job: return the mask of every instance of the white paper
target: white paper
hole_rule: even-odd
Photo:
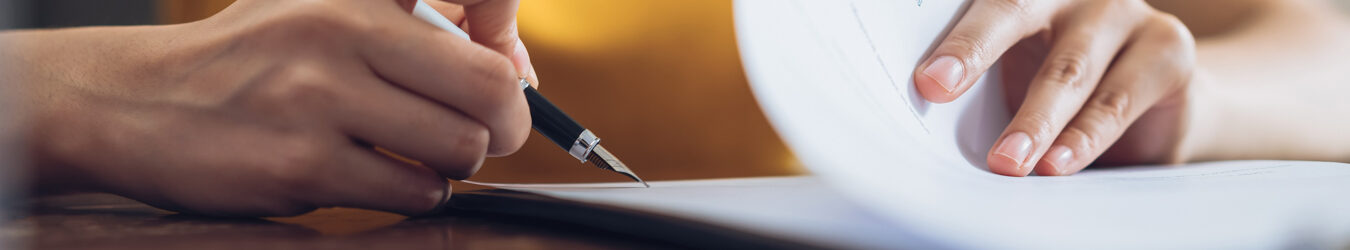
[[[959,16],[969,1],[885,1],[737,0],[736,5],[737,30],[743,62],[757,98],[780,135],[812,172],[859,204],[882,215],[900,228],[917,229],[920,235],[956,247],[1029,248],[1246,248],[1331,247],[1346,243],[1350,229],[1350,165],[1334,163],[1253,161],[1087,171],[1072,177],[1004,177],[987,172],[983,157],[1008,119],[998,84],[985,80],[953,104],[924,103],[913,88],[912,71]]]
[[[833,248],[879,249],[900,246],[927,248],[922,239],[907,237],[903,230],[847,200],[814,177],[769,177],[683,181],[650,181],[651,188],[634,187],[633,183],[537,184],[511,184],[477,183],[482,185],[528,192],[566,200],[624,208],[657,216],[678,218],[712,224],[774,239],[791,240],[803,244]]]

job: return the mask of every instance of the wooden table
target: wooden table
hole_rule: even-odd
[[[322,209],[305,215],[287,218],[227,219],[183,215],[153,208],[137,202],[116,196],[103,194],[80,194],[40,198],[35,201],[30,214],[8,222],[0,231],[0,241],[19,241],[34,249],[650,249],[679,248],[666,243],[640,239],[600,230],[555,222],[492,215],[457,212],[436,216],[410,218],[394,214],[347,208]]]

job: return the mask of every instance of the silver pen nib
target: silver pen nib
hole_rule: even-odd
[[[616,157],[605,149],[602,145],[596,145],[593,151],[587,157],[587,161],[599,168],[616,172],[624,175],[640,183],[649,189],[651,187],[646,183]]]

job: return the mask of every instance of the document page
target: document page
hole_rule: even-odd
[[[999,84],[988,76],[958,101],[946,104],[930,104],[918,96],[911,79],[913,71],[963,13],[970,1],[865,0],[843,1],[783,0],[737,0],[735,4],[738,39],[743,62],[756,97],[777,131],[808,169],[851,201],[922,237],[955,247],[1010,248],[1305,248],[1340,247],[1350,236],[1350,165],[1336,163],[1261,161],[1204,163],[1179,166],[1130,167],[1107,170],[1092,170],[1070,177],[1004,177],[987,172],[984,156],[1009,119]]]
[[[606,228],[700,247],[717,248],[740,246],[729,242],[698,243],[703,235],[687,232],[649,232],[673,225],[700,224],[694,231],[709,231],[715,228],[725,228],[738,234],[746,234],[786,243],[781,245],[771,244],[766,246],[830,248],[875,249],[902,247],[933,248],[922,239],[908,236],[905,230],[858,206],[822,183],[815,177],[772,177],[650,182],[651,189],[634,183],[540,184],[507,184],[475,183],[482,185],[518,191],[581,204],[585,206],[616,209],[597,211],[560,211],[565,210],[582,210],[563,207],[538,208],[552,211],[525,210],[517,213],[536,216],[548,214],[553,219],[566,220],[593,226],[613,225]],[[495,212],[525,206],[517,202],[503,201],[505,197],[485,197],[484,201],[476,201],[462,193],[451,200],[461,209]],[[625,212],[636,213],[638,218],[621,217]],[[612,223],[604,220],[618,218],[622,222]],[[762,245],[748,245],[744,247],[758,248]]]

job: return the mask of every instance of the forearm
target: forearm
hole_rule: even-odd
[[[132,82],[144,83],[154,81],[146,72],[153,70],[149,65],[155,50],[142,42],[110,36],[117,34],[130,34],[143,39],[152,39],[151,34],[145,31],[156,27],[143,26],[139,27],[105,27],[47,30],[15,31],[0,33],[0,55],[6,63],[5,72],[0,78],[4,81],[7,97],[24,98],[8,106],[16,115],[10,121],[26,139],[21,146],[26,162],[21,164],[31,178],[37,192],[58,192],[90,189],[93,182],[74,167],[69,158],[58,155],[86,151],[102,140],[116,134],[105,132],[119,124],[102,122],[97,118],[112,115],[89,112],[89,107],[112,105],[95,101],[111,99],[98,97],[125,95],[130,91],[145,91],[137,89],[123,89],[111,83]]]
[[[131,26],[127,27],[98,27],[46,30],[13,31],[0,33],[0,37],[6,44],[0,53],[14,65],[14,75],[0,76],[7,81],[12,81],[33,98],[51,97],[51,91],[78,90],[101,94],[116,95],[120,92],[153,91],[142,87],[163,81],[162,72],[173,61],[166,60],[172,41],[182,41],[164,36],[172,32],[159,32],[174,26]],[[130,87],[111,83],[140,82]]]
[[[1198,62],[1204,70],[1191,92],[1192,107],[1183,160],[1280,159],[1338,161],[1350,161],[1350,98],[1345,97],[1350,91],[1350,72],[1343,67],[1345,60],[1350,60],[1350,51],[1343,45],[1350,44],[1350,24],[1325,1],[1279,1],[1268,4],[1247,24],[1199,41],[1197,50]]]

